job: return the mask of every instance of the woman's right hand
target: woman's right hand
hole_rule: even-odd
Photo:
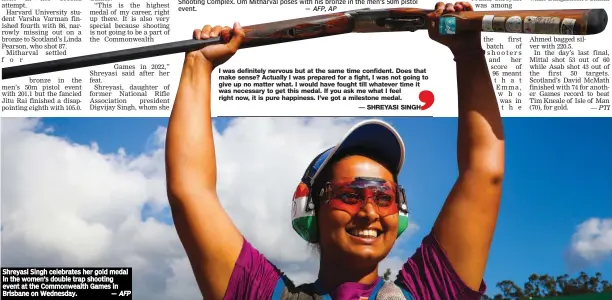
[[[233,30],[233,35],[231,39],[228,43],[209,46],[203,48],[199,50],[193,51],[186,55],[191,55],[202,56],[211,66],[213,68],[222,64],[229,60],[238,50],[245,35],[245,33],[239,23],[234,23]],[[199,40],[217,37],[224,31],[230,31],[231,27],[227,27],[206,25],[201,29],[196,29],[193,33],[193,38]]]

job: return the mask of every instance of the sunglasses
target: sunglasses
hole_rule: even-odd
[[[344,179],[328,182],[325,187],[321,190],[321,196],[327,195],[326,203],[333,209],[344,211],[353,216],[357,214],[367,203],[371,203],[379,216],[383,217],[394,214],[399,212],[400,208],[404,209],[404,193],[402,188],[394,183],[379,178],[357,177],[356,178]]]

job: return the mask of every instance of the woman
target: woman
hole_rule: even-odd
[[[244,34],[239,25],[234,24],[235,35],[229,43],[187,53],[175,102],[168,126],[166,153],[168,195],[177,232],[185,248],[204,299],[372,299],[399,292],[405,299],[479,299],[485,289],[483,277],[498,213],[504,169],[504,143],[501,118],[481,44],[480,33],[440,36],[436,27],[428,32],[432,39],[448,47],[454,54],[457,72],[459,105],[458,156],[459,176],[431,231],[415,254],[404,265],[393,285],[382,286],[377,264],[390,252],[397,237],[406,227],[406,204],[403,191],[397,184],[397,176],[403,163],[403,143],[393,128],[384,122],[372,121],[359,124],[336,146],[316,157],[308,168],[294,196],[294,228],[305,240],[317,244],[320,250],[320,269],[317,282],[297,287],[246,241],[221,206],[216,193],[216,171],[210,105],[211,73],[214,67],[226,62],[238,49]],[[438,3],[431,17],[435,19],[443,13],[473,9],[468,2],[453,4]],[[194,32],[195,39],[214,37],[227,28],[207,26]]]

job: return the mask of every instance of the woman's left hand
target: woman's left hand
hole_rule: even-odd
[[[449,35],[441,35],[439,26],[440,17],[447,13],[466,11],[472,11],[474,10],[472,6],[469,2],[457,2],[454,4],[450,3],[438,2],[435,7],[435,11],[428,16],[430,21],[435,25],[429,28],[428,29],[429,35],[431,39],[446,46],[454,53],[481,48],[481,31],[465,32]]]

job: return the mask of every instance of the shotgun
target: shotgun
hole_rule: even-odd
[[[607,12],[603,9],[545,10],[485,11],[467,11],[448,13],[436,18],[428,17],[435,11],[413,8],[394,8],[392,9],[363,9],[255,25],[243,27],[246,35],[240,48],[248,48],[356,32],[361,33],[370,33],[408,31],[412,32],[430,28],[438,30],[441,35],[453,35],[468,31],[472,31],[560,35],[591,35],[600,33],[605,30],[607,23]],[[3,68],[2,79],[7,79],[132,60],[192,51],[216,44],[226,43],[231,39],[232,31],[224,31],[219,37],[202,40],[188,40],[134,48],[130,49],[69,58]]]

